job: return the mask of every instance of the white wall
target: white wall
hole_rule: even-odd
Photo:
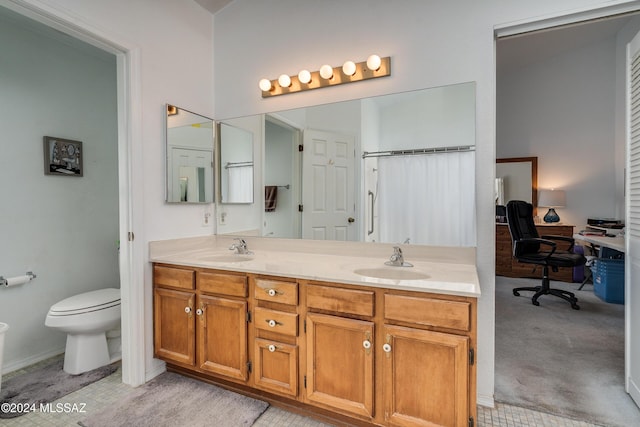
[[[497,158],[538,156],[538,189],[565,189],[567,206],[557,210],[562,222],[574,225],[578,229],[584,228],[588,217],[616,218],[616,175],[623,176],[623,170],[615,167],[615,153],[616,47],[615,36],[606,40],[583,47],[499,76],[497,90],[497,127],[496,154]],[[541,216],[547,209],[542,209]]]
[[[22,275],[31,269],[38,277],[25,285],[0,289],[0,321],[11,325],[5,339],[3,371],[9,371],[64,351],[66,335],[44,327],[45,317],[51,305],[72,295],[106,287],[119,287],[118,256],[118,190],[117,157],[116,78],[116,56],[101,53],[91,46],[80,47],[72,46],[63,38],[52,39],[49,33],[26,28],[22,20],[0,17],[0,92],[2,96],[0,111],[1,147],[0,170],[2,209],[0,257],[0,275],[7,277]],[[82,141],[84,177],[53,176],[45,175],[43,170],[43,139],[44,135]]]
[[[494,29],[497,25],[540,19],[547,16],[612,4],[602,0],[545,0],[534,2],[520,2],[459,0],[454,2],[407,0],[399,7],[396,3],[383,0],[322,1],[304,0],[255,1],[236,0],[215,15],[215,100],[217,113],[221,118],[247,115],[464,82],[476,82],[476,185],[478,237],[478,271],[483,294],[479,302],[478,388],[479,402],[492,402],[494,383],[494,318],[495,252],[493,187],[495,172],[495,77]],[[257,83],[262,78],[274,78],[282,73],[295,74],[302,68],[317,70],[324,62],[336,66],[348,59],[362,61],[371,53],[392,57],[392,75],[385,78],[265,99],[261,98]]]

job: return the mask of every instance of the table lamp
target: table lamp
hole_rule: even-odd
[[[547,213],[542,219],[547,223],[555,223],[560,221],[560,217],[558,215],[555,211],[555,208],[565,207],[566,201],[565,192],[562,190],[557,190],[552,189],[548,190],[540,190],[538,200],[538,207],[548,207],[549,211]]]

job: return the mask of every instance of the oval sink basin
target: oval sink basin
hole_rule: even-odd
[[[207,256],[199,258],[200,261],[211,262],[231,263],[234,262],[243,262],[253,260],[253,256],[241,255],[236,255],[230,254],[228,255],[217,255]]]
[[[354,273],[363,276],[375,278],[397,280],[420,280],[428,278],[429,276],[421,272],[401,267],[393,267],[389,268],[363,268],[354,270]]]

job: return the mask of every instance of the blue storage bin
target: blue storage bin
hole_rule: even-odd
[[[592,267],[593,274],[594,292],[599,298],[609,303],[624,304],[624,259],[610,259],[596,258]]]

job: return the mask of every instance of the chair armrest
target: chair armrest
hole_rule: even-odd
[[[556,243],[551,240],[542,238],[525,238],[514,241],[514,253],[518,252],[517,247],[522,244],[532,243],[536,243],[542,245],[550,246],[551,249],[548,255],[545,259],[550,257],[556,250]]]
[[[567,236],[549,235],[543,235],[545,236],[540,236],[544,239],[560,241],[564,241],[565,242],[570,243],[570,245],[568,249],[568,251],[572,251],[575,244],[575,239],[572,237]]]

